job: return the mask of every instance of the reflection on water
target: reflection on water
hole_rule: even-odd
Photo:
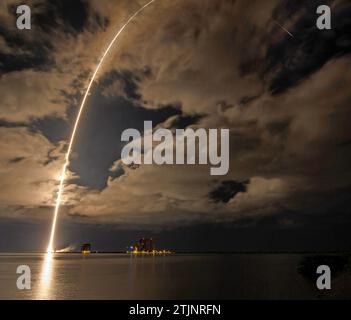
[[[349,272],[343,272],[332,279],[332,290],[322,292],[316,289],[314,278],[309,278],[298,272],[298,267],[305,256],[298,254],[228,254],[224,255],[208,254],[180,254],[160,256],[136,256],[124,254],[93,254],[89,255],[56,253],[46,254],[0,254],[0,299],[300,299],[331,298],[351,298],[351,276]],[[16,270],[19,265],[27,265],[31,268],[32,280],[31,290],[18,290],[16,286],[17,275]]]
[[[41,269],[39,286],[36,299],[42,300],[49,299],[50,299],[51,281],[52,281],[53,273],[54,253],[50,252],[46,253],[43,261]]]

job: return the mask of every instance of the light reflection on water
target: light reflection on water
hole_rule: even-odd
[[[51,299],[50,293],[52,277],[53,277],[53,273],[54,253],[50,252],[46,253],[43,261],[40,276],[39,274],[40,279],[39,286],[36,299],[41,300]]]
[[[93,254],[89,255],[56,253],[48,254],[0,254],[0,299],[230,299],[312,299],[321,297],[321,292],[315,289],[315,281],[308,281],[297,272],[297,267],[302,258],[300,254],[238,254],[230,255],[180,254],[165,256],[135,256],[124,254]],[[330,292],[323,294],[323,298],[351,298],[351,275],[345,275],[335,281]],[[22,264],[30,266],[32,274],[32,290],[18,290],[16,286],[17,275],[16,268]]]

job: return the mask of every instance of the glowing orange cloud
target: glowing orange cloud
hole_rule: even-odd
[[[92,85],[95,80],[97,74],[101,67],[103,63],[105,58],[115,43],[119,36],[132,20],[137,16],[147,7],[156,0],[152,0],[143,6],[132,15],[129,18],[123,26],[119,30],[114,37],[108,46],[104,53],[100,59],[89,83],[80,106],[79,110],[73,129],[66,155],[65,156],[65,161],[60,179],[59,187],[57,196],[56,201],[49,243],[47,248],[47,252],[54,252],[53,246],[55,234],[56,225],[62,196],[65,178],[67,168],[69,164],[69,159],[77,130],[79,126],[80,118],[85,106],[86,101],[90,91]]]

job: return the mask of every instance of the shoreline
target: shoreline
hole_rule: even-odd
[[[246,254],[351,254],[351,250],[349,251],[171,251],[164,253],[155,253],[155,255],[177,255],[181,254],[186,255],[197,254],[202,255],[200,254],[215,255],[223,255]],[[137,255],[143,255],[141,254],[150,255],[154,254],[151,252],[137,253],[122,251],[98,251],[96,252],[91,252],[85,255],[98,254],[114,254]],[[45,254],[48,252],[40,251],[15,251],[11,252],[0,252],[0,254]],[[54,252],[57,254],[85,254],[79,251],[72,251],[70,252]]]

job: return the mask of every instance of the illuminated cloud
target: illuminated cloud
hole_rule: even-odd
[[[335,32],[327,36],[319,36],[314,50],[309,50],[307,44],[317,35],[312,25],[314,15],[304,6],[296,7],[292,1],[167,1],[162,1],[129,27],[128,35],[121,38],[120,47],[107,58],[90,99],[92,113],[85,114],[93,118],[85,119],[72,154],[72,177],[66,190],[67,203],[62,210],[70,216],[90,222],[171,226],[204,222],[237,221],[246,217],[260,217],[288,211],[300,213],[323,207],[324,202],[332,203],[342,211],[337,193],[349,184],[350,142],[350,73],[350,38],[344,31],[349,25],[344,17],[351,11],[347,1],[335,1]],[[50,114],[62,120],[70,128],[90,73],[114,32],[142,2],[91,1],[77,24],[65,15],[56,16],[54,22],[47,22],[48,31],[43,27],[36,33],[38,40],[25,35],[21,46],[15,46],[13,40],[0,33],[0,52],[12,61],[12,71],[2,65],[0,83],[2,132],[1,175],[3,182],[1,197],[4,206],[21,206],[35,208],[52,204],[53,194],[62,162],[62,143],[55,141],[53,129],[31,131],[35,118],[45,121]],[[120,133],[125,125],[138,127],[140,121],[156,119],[157,127],[179,127],[231,128],[231,162],[229,175],[217,181],[208,174],[210,168],[194,166],[140,166],[132,169],[121,166],[119,161]],[[218,202],[212,195],[225,181],[246,182],[245,187],[233,188]],[[11,15],[6,15],[7,6],[3,0],[0,18],[1,27],[12,32]],[[274,24],[273,19],[286,22],[286,26],[294,35],[294,40]],[[35,1],[38,15],[51,9],[42,1]],[[42,43],[45,56],[37,55],[33,47]],[[311,27],[304,29],[304,23]]]

